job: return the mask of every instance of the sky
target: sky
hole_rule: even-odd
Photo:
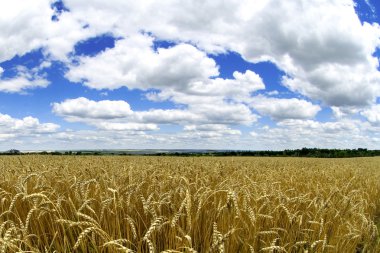
[[[139,1],[123,0],[11,0],[0,0],[0,150],[16,149],[25,150],[112,149],[210,149],[271,150],[294,149],[305,147],[330,148],[357,148],[380,149],[380,2],[376,0],[305,0],[289,1],[267,0],[143,0]]]

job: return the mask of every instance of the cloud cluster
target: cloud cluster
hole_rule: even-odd
[[[259,113],[270,117],[275,120],[278,121],[289,119],[311,119],[315,117],[317,113],[321,110],[320,106],[312,104],[312,103],[307,101],[295,98],[288,99],[284,98],[277,98],[265,97],[260,95],[253,98],[251,103],[252,107],[256,109]]]
[[[259,146],[262,150],[266,148],[279,150],[284,149],[294,149],[303,147],[332,148],[352,148],[365,147],[374,149],[378,148],[378,141],[380,140],[379,129],[380,128],[371,126],[367,123],[356,120],[346,120],[326,122],[320,122],[312,120],[286,120],[281,122],[275,127],[270,127],[266,126],[251,132],[251,135],[254,140],[255,146]]]
[[[1,50],[0,55],[0,62],[11,59],[16,55],[22,55],[35,49],[39,48],[44,45],[44,40],[47,38],[46,33],[46,27],[49,22],[50,24],[50,18],[53,13],[51,9],[48,1],[44,0],[31,1],[25,2],[21,0],[16,0],[11,3],[3,2],[0,3],[0,47],[8,50]]]
[[[251,131],[251,136],[248,136],[241,131],[218,125],[203,125],[205,126],[191,125],[187,126],[183,132],[167,132],[121,131],[112,131],[99,129],[95,130],[78,130],[74,131],[66,130],[47,134],[39,138],[34,138],[32,143],[19,136],[14,144],[18,149],[18,141],[23,149],[31,149],[49,147],[56,149],[74,149],[79,146],[83,148],[96,148],[100,149],[107,148],[154,148],[158,149],[169,148],[195,148],[218,149],[223,148],[245,150],[245,149],[258,150],[265,150],[270,149],[277,150],[307,147],[332,148],[354,148],[363,147],[376,149],[380,140],[380,128],[366,123],[353,120],[345,120],[337,122],[327,122],[323,123],[312,120],[287,120],[274,127],[258,127]],[[0,148],[7,148],[4,142],[0,142]]]
[[[194,80],[205,79],[211,76],[215,76],[219,74],[215,61],[207,57],[205,53],[188,44],[180,44],[169,49],[162,48],[158,49],[156,53],[153,49],[153,38],[146,35],[139,34],[126,39],[118,40],[114,48],[106,50],[94,57],[78,57],[79,64],[72,66],[66,76],[70,80],[74,82],[80,82],[89,87],[97,89],[116,89],[125,86],[131,89],[138,89],[145,90],[151,88],[171,88],[179,89],[184,88]]]
[[[362,106],[370,104],[379,96],[380,75],[377,69],[379,61],[373,55],[380,42],[380,29],[378,24],[362,23],[358,17],[352,0],[336,0],[330,1],[310,0],[299,3],[281,2],[270,0],[258,2],[229,0],[221,2],[205,1],[178,1],[168,0],[157,2],[132,3],[95,1],[89,6],[85,0],[70,0],[66,2],[76,17],[88,16],[88,23],[92,26],[108,30],[119,36],[128,36],[135,31],[143,30],[153,33],[157,38],[175,41],[189,42],[209,53],[218,53],[230,50],[239,53],[248,61],[257,62],[268,60],[274,63],[287,74],[283,78],[283,84],[291,90],[332,106]],[[121,50],[118,45],[115,49],[109,50],[108,55],[114,55]],[[105,17],[114,17],[101,22],[94,15]],[[131,19],[125,17],[124,13],[135,13]],[[145,53],[135,59],[139,62],[145,58]],[[109,87],[114,88],[112,81]],[[125,65],[122,61],[120,65]],[[141,87],[146,87],[144,83]]]
[[[44,76],[39,73],[40,67],[31,70],[26,68],[22,66],[17,66],[17,76],[10,78],[2,78],[2,72],[0,69],[0,92],[15,93],[20,93],[25,92],[30,89],[39,88],[46,88],[50,83]]]
[[[273,127],[256,125],[251,133],[251,138],[247,138],[242,132],[225,122],[225,116],[217,117],[212,122],[212,115],[203,115],[211,112],[210,108],[194,112],[192,108],[182,109],[158,109],[147,111],[133,111],[127,102],[119,100],[120,108],[125,108],[125,116],[111,118],[105,115],[99,118],[96,108],[103,108],[105,112],[114,105],[112,101],[93,101],[83,98],[67,100],[53,105],[53,111],[71,121],[82,122],[97,127],[100,134],[88,133],[106,145],[116,144],[123,146],[120,141],[126,139],[132,139],[137,136],[144,139],[144,147],[158,148],[169,147],[167,148],[182,147],[193,148],[200,147],[216,148],[224,143],[232,148],[243,149],[279,149],[307,147],[334,148],[352,148],[363,147],[376,148],[377,142],[380,138],[380,130],[376,125],[377,120],[376,115],[378,108],[374,107],[362,112],[363,116],[367,117],[374,125],[358,120],[343,119],[335,121],[321,122],[312,119],[321,108],[304,100],[294,99],[269,98],[262,96],[253,97],[252,106],[262,114],[271,117],[279,122]],[[183,125],[183,132],[164,134],[160,132],[150,132],[157,129],[160,124],[174,124]],[[61,134],[61,138],[71,136],[76,136],[76,133],[67,134]],[[226,115],[239,115],[239,109]],[[87,105],[91,105],[92,113],[86,109]],[[116,130],[122,137],[114,135]],[[240,122],[235,118],[232,122]]]
[[[224,125],[212,124],[206,124],[202,125],[188,125],[184,127],[185,134],[186,133],[192,134],[198,137],[207,139],[214,138],[221,138],[227,136],[240,135],[242,134],[240,130],[232,129]]]
[[[56,132],[60,126],[56,124],[52,123],[40,123],[38,119],[30,116],[20,119],[13,118],[9,115],[0,113],[0,140],[8,139],[16,137],[35,136],[42,134],[47,134]]]
[[[4,1],[0,2],[0,47],[8,49],[0,51],[0,62],[12,59],[16,55],[20,56],[37,49],[43,48],[45,55],[58,60],[67,61],[68,54],[72,51],[76,43],[89,37],[97,35],[97,29],[84,29],[86,22],[82,19],[75,17],[69,12],[63,12],[59,14],[52,7],[53,0],[39,0],[31,1],[16,0],[12,1]],[[60,15],[59,20],[55,20],[51,18],[55,15]]]
[[[163,124],[175,124],[182,125],[185,130],[200,130],[214,126],[210,130],[214,130],[227,133],[236,133],[228,127],[243,124],[249,125],[257,120],[257,116],[252,113],[249,108],[242,104],[230,104],[226,103],[213,105],[209,104],[200,104],[184,109],[154,109],[147,111],[133,111],[128,103],[124,101],[111,101],[107,100],[93,101],[83,97],[75,99],[68,99],[60,103],[54,103],[52,108],[53,112],[71,122],[80,122],[97,127],[99,129],[103,130],[122,131],[126,130],[135,131],[150,131],[159,129],[158,125]]]
[[[361,114],[368,119],[369,122],[376,125],[380,125],[380,105],[375,105],[370,108],[362,111]]]
[[[77,42],[106,32],[125,39],[118,41],[115,47],[104,52],[101,56],[79,58],[79,65],[71,68],[67,75],[70,80],[81,82],[90,87],[100,89],[114,89],[124,86],[139,89],[177,87],[187,86],[191,80],[219,75],[215,63],[202,52],[196,49],[192,44],[208,53],[218,53],[232,51],[239,53],[248,61],[257,62],[268,60],[274,63],[287,74],[283,78],[283,84],[291,90],[333,106],[363,106],[373,103],[380,91],[379,84],[378,59],[372,55],[380,44],[380,29],[378,24],[363,23],[359,20],[352,0],[336,0],[330,1],[310,0],[299,3],[281,2],[270,0],[258,2],[229,0],[220,2],[208,1],[145,1],[133,3],[116,0],[102,1],[68,0],[63,2],[70,11],[60,13],[58,22],[51,19],[54,13],[49,0],[38,0],[32,4],[15,1],[1,8],[0,33],[2,48],[11,48],[1,52],[0,62],[41,47],[56,59],[65,60]],[[159,48],[157,52],[152,51],[152,38],[173,41],[180,44],[169,49]],[[14,20],[10,26],[8,20]],[[148,32],[141,36],[141,31]]]
[[[136,135],[144,136],[147,145],[151,139],[164,143],[194,143],[194,138],[218,140],[221,144],[224,136],[243,143],[239,136],[245,136],[240,127],[252,127],[261,117],[255,113],[269,117],[275,121],[274,126],[260,129],[256,126],[252,133],[259,145],[278,142],[289,143],[305,143],[318,146],[315,136],[322,138],[324,143],[334,146],[349,146],[348,140],[355,144],[366,143],[373,146],[372,140],[377,140],[376,128],[380,123],[380,111],[377,99],[380,95],[380,82],[379,61],[374,54],[380,46],[380,25],[361,22],[355,10],[354,0],[301,0],[297,2],[270,0],[257,1],[247,0],[206,1],[200,0],[125,1],[119,0],[64,0],[67,11],[59,11],[51,6],[56,1],[48,0],[0,2],[0,48],[8,49],[0,51],[0,63],[40,48],[46,61],[34,70],[19,66],[15,77],[5,77],[6,69],[0,67],[0,92],[13,93],[26,93],[31,89],[47,87],[50,82],[44,72],[46,62],[59,61],[63,64],[67,80],[104,92],[125,87],[129,89],[142,91],[148,100],[156,102],[157,107],[142,111],[134,111],[126,100],[106,100],[96,101],[81,97],[52,103],[52,112],[70,122],[79,122],[95,127],[103,134],[99,139],[105,143],[119,143],[112,133]],[[274,97],[270,96],[260,75],[250,70],[235,72],[231,78],[222,77],[217,63],[211,56],[230,52],[236,52],[247,61],[253,63],[268,61],[276,65],[284,74],[280,83],[292,93],[285,98],[278,94]],[[10,116],[0,114],[0,139],[9,138],[16,134],[53,133],[51,138],[61,139],[80,138],[78,133],[67,131],[55,133],[59,126],[49,123],[41,123],[35,118],[14,119]],[[115,46],[91,56],[75,55],[75,44],[103,34],[116,37]],[[329,106],[337,119],[333,122],[322,123],[314,120],[317,114]],[[179,125],[184,131],[170,136],[157,131],[163,125]],[[170,109],[160,109],[160,102],[167,102],[175,105]],[[82,132],[94,137],[90,141],[97,139],[95,134],[89,130]],[[159,41],[170,41],[170,46],[161,47]],[[362,121],[348,120],[353,115],[360,116]]]
[[[53,103],[53,112],[59,115],[63,115],[69,117],[68,119],[72,118],[73,122],[75,119],[88,118],[104,120],[118,118],[123,118],[133,114],[129,104],[124,101],[115,101],[105,100],[97,102],[88,99],[83,97],[75,99],[68,99],[63,103]]]

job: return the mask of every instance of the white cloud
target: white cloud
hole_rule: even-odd
[[[256,91],[266,88],[260,76],[249,70],[244,73],[234,72],[233,75],[234,79],[225,79],[219,78],[202,80],[189,83],[186,89],[176,90],[172,88],[162,89],[162,91],[153,93],[148,93],[147,98],[154,101],[163,101],[168,100],[180,105],[186,106],[187,110],[176,110],[170,113],[177,113],[183,124],[192,124],[196,123],[203,124],[220,124],[237,125],[239,124],[250,125],[258,120],[258,116],[254,114],[246,104],[251,99],[251,95]],[[158,117],[156,109],[145,113],[147,118],[154,117],[158,119],[163,118],[171,118],[166,116]]]
[[[76,82],[83,82],[86,86],[97,89],[116,89],[124,86],[133,89],[137,88],[143,90],[154,88],[158,89],[171,87],[175,89],[185,89],[187,85],[193,81],[205,79],[219,74],[215,61],[210,58],[203,52],[188,44],[181,44],[167,49],[161,48],[156,52],[153,49],[153,38],[146,35],[138,34],[116,42],[115,47],[107,50],[94,57],[78,57],[79,65],[71,66],[66,76],[70,80]]]
[[[140,131],[113,131],[97,129],[96,131],[92,130],[67,131],[59,132],[44,136],[44,138],[34,139],[34,145],[30,145],[30,140],[20,139],[21,143],[12,147],[12,148],[33,149],[45,147],[47,146],[54,149],[75,149],[79,146],[85,149],[113,149],[116,147],[122,149],[142,149],[146,148],[165,149],[179,149],[188,148],[190,149],[205,148],[215,149],[220,148],[220,144],[223,143],[228,147],[237,147],[242,137],[238,134],[224,134],[216,132],[196,131],[186,131],[179,133],[169,133],[151,132],[147,133]],[[0,149],[9,149],[10,147],[0,141]]]
[[[146,91],[146,97],[157,102],[164,101],[174,103],[175,109],[159,109],[160,104],[147,111],[133,111],[127,101],[92,101],[85,98],[69,99],[53,105],[53,112],[72,122],[81,122],[96,127],[102,136],[97,136],[95,131],[73,133],[68,131],[61,134],[87,142],[120,143],[112,133],[125,134],[124,140],[129,140],[130,136],[142,136],[147,144],[156,138],[157,142],[178,145],[182,143],[193,144],[205,137],[219,138],[219,143],[224,143],[221,136],[228,136],[237,141],[239,130],[233,128],[243,125],[250,126],[260,117],[252,112],[251,107],[281,123],[263,130],[253,129],[252,135],[262,144],[275,143],[276,139],[296,145],[303,143],[318,145],[318,136],[327,145],[359,145],[361,141],[373,146],[372,140],[378,140],[377,130],[379,105],[375,101],[380,95],[379,61],[373,54],[380,45],[380,28],[378,24],[370,24],[359,20],[352,0],[303,0],[299,2],[268,0],[259,1],[245,0],[208,1],[164,0],[160,1],[84,0],[64,0],[70,11],[61,14],[58,22],[52,22],[51,17],[54,13],[50,6],[51,0],[22,1],[16,0],[0,2],[0,48],[8,49],[0,51],[0,63],[41,47],[46,61],[34,69],[19,69],[15,77],[5,79],[3,72],[9,70],[0,68],[0,92],[21,93],[33,88],[48,86],[49,82],[42,72],[55,60],[62,61],[68,70],[66,77],[70,80],[98,90],[124,87]],[[266,89],[259,75],[249,70],[243,73],[235,72],[230,79],[220,77],[217,64],[209,55],[230,52],[238,52],[246,61],[255,62],[270,61],[286,74],[281,83],[292,92],[301,94],[309,99],[289,99],[258,96],[255,92]],[[94,57],[70,55],[76,43],[106,33],[121,39],[117,40],[114,48],[105,50]],[[23,131],[27,133],[48,132],[57,126],[36,122],[35,118],[11,119],[9,124],[0,131],[0,139],[11,138]],[[157,130],[160,124],[181,125],[185,131],[171,136],[162,134],[150,135],[143,132]],[[330,106],[338,121],[323,123],[311,120],[321,110],[321,106]],[[169,40],[175,44],[171,47],[154,49],[154,40]],[[347,120],[358,112],[373,125]],[[88,139],[79,135],[88,133]],[[51,140],[59,137],[55,132]],[[269,96],[278,94],[262,92]]]
[[[176,1],[172,0],[135,2],[115,0],[103,1],[68,0],[64,2],[71,11],[61,13],[58,22],[52,22],[50,17],[54,14],[49,0],[39,0],[25,4],[19,0],[1,4],[0,35],[1,47],[9,49],[1,52],[0,62],[41,47],[54,58],[67,61],[67,55],[77,42],[106,32],[124,38],[116,43],[116,47],[94,58],[80,57],[79,65],[71,68],[67,75],[70,80],[83,82],[90,87],[100,89],[105,88],[114,89],[124,86],[141,89],[155,87],[159,89],[170,86],[179,89],[186,87],[194,79],[198,80],[218,75],[215,63],[202,52],[187,44],[183,44],[167,49],[159,49],[157,53],[151,49],[153,37],[139,35],[140,31],[151,32],[155,38],[185,43],[189,42],[210,53],[233,51],[239,53],[246,59],[252,62],[270,60],[289,75],[284,79],[284,84],[291,90],[333,106],[363,106],[373,103],[380,94],[380,79],[377,59],[372,55],[380,43],[380,29],[378,24],[361,23],[355,11],[354,2],[350,0],[321,1],[317,0],[303,1],[302,4],[285,1],[266,0],[258,3],[247,0],[240,1],[232,0],[220,2],[204,1]]]
[[[380,43],[380,27],[376,24],[361,23],[355,11],[354,4],[352,0],[343,0],[323,1],[317,0],[303,1],[302,4],[285,1],[281,2],[270,0],[254,3],[250,1],[225,1],[221,2],[203,1],[177,1],[169,0],[157,2],[127,3],[119,1],[95,1],[89,6],[85,0],[65,1],[76,17],[88,16],[88,24],[112,31],[116,34],[122,36],[141,30],[152,32],[157,38],[178,41],[190,42],[211,53],[224,52],[228,50],[238,52],[246,59],[252,62],[270,60],[289,75],[284,80],[284,84],[291,90],[333,106],[363,106],[374,102],[374,98],[379,96],[379,77],[377,59],[372,55]],[[123,13],[134,13],[133,18],[126,17]],[[96,16],[113,17],[108,19],[95,19]]]
[[[232,129],[231,128],[226,126],[227,125],[215,124],[206,124],[202,125],[187,125],[184,127],[184,131],[190,133],[192,133],[201,137],[213,138],[226,136],[231,135],[240,135],[242,134],[240,130]]]
[[[38,119],[30,116],[20,119],[13,118],[9,115],[0,113],[0,133],[1,135],[10,137],[15,136],[33,135],[40,134],[52,133],[57,131],[60,126],[56,124],[50,123],[40,123]]]
[[[193,82],[189,84],[188,90],[185,91],[188,95],[211,96],[220,96],[225,98],[232,99],[239,101],[246,101],[250,97],[253,92],[260,90],[265,89],[265,86],[260,76],[252,71],[248,70],[244,73],[237,72],[236,70],[233,74],[234,79],[222,79],[224,78],[209,79],[206,81]]]
[[[125,118],[133,113],[128,103],[124,101],[116,101],[104,100],[96,102],[83,97],[80,97],[75,99],[68,99],[61,103],[53,103],[53,112],[58,115],[68,116],[74,120],[77,118],[107,119],[121,118]]]
[[[333,113],[333,114],[337,119],[346,118],[356,114],[361,111],[360,110],[360,109],[354,106],[338,107],[332,106],[331,109]]]
[[[47,80],[43,79],[38,79],[28,80],[27,78],[18,76],[20,77],[18,77],[13,78],[4,80],[0,80],[0,91],[5,92],[13,93],[25,91],[27,89],[31,89],[39,87],[39,88],[43,88],[47,87],[49,83]]]
[[[145,95],[148,99],[157,102],[169,100],[176,104],[188,106],[192,112],[203,114],[218,113],[223,117],[231,117],[234,113],[235,117],[245,117],[245,122],[252,122],[256,121],[257,117],[251,113],[249,109],[246,105],[251,99],[252,94],[261,89],[265,89],[265,85],[259,75],[249,70],[244,73],[236,72],[233,73],[234,79],[229,79],[217,78],[191,82],[187,85],[186,89],[176,90],[173,88],[167,88],[157,92],[149,92]],[[240,116],[238,111],[231,113],[236,110],[240,110]]]
[[[60,14],[58,23],[52,20],[52,16],[55,14],[53,9],[51,8],[52,0],[36,0],[32,1],[14,0],[12,1],[0,1],[0,48],[5,48],[8,50],[1,50],[0,55],[0,62],[12,59],[16,55],[20,56],[37,49],[44,48],[44,53],[54,59],[67,62],[67,54],[71,52],[75,44],[80,41],[104,32],[99,27],[83,28],[87,22],[82,18],[75,17],[71,12],[64,12]]]
[[[15,77],[2,79],[0,74],[0,92],[17,93],[24,92],[27,90],[37,88],[44,88],[48,86],[50,82],[44,77],[38,73],[38,69],[30,70],[18,65],[17,71],[17,75]]]
[[[361,107],[375,102],[375,98],[380,95],[379,90],[380,78],[380,74],[376,69],[376,65],[364,65],[348,66],[332,64],[326,64],[304,74],[294,78],[288,77],[284,77],[283,84],[291,90],[305,95],[315,100],[320,100],[331,106],[340,107],[345,107],[354,106]]]
[[[248,107],[242,104],[234,104],[218,103],[213,105],[203,104],[192,105],[185,109],[169,109],[165,110],[161,109],[153,109],[146,111],[135,111],[132,119],[138,122],[142,122],[160,124],[173,124],[177,125],[198,124],[218,124],[237,125],[242,124],[249,125],[257,121],[257,116],[253,114]]]
[[[362,115],[367,118],[370,123],[379,125],[380,123],[380,105],[378,104],[379,105],[375,105],[370,108],[365,110],[361,112]]]
[[[17,135],[13,134],[6,134],[0,133],[0,140],[3,141],[13,138]]]
[[[356,148],[360,147],[377,148],[380,137],[380,129],[365,122],[346,120],[335,122],[327,122],[323,123],[311,120],[289,120],[283,121],[274,127],[254,127],[250,135],[243,133],[239,130],[222,124],[195,124],[184,125],[184,132],[164,133],[157,131],[150,131],[156,129],[154,123],[149,130],[145,128],[150,125],[139,125],[135,123],[115,124],[111,121],[103,122],[105,127],[94,130],[69,130],[57,131],[59,126],[40,123],[34,118],[14,119],[7,115],[0,115],[0,140],[7,140],[0,143],[0,149],[6,150],[11,148],[26,149],[77,149],[78,147],[92,149],[127,148],[195,148],[218,149],[222,148],[235,149],[247,149],[256,150],[300,148],[305,147],[336,148]],[[44,128],[38,125],[45,125]]]
[[[314,118],[317,113],[321,110],[320,106],[314,105],[310,102],[294,98],[287,99],[283,98],[273,98],[261,96],[257,96],[252,98],[251,106],[257,110],[260,114],[269,116],[275,120],[298,119],[309,119]]]
[[[355,120],[345,120],[333,122],[320,122],[312,120],[287,120],[281,122],[275,127],[264,127],[251,132],[251,137],[255,145],[259,146],[277,150],[286,149],[292,149],[305,147],[330,148],[352,148],[365,147],[374,149],[378,148],[378,142],[376,141],[379,136],[378,133],[379,129],[374,128],[368,125],[367,123]]]
[[[167,110],[159,109],[152,109],[147,111],[139,111],[134,113],[134,119],[139,122],[146,122],[158,124],[184,124],[187,122],[199,122],[204,121],[204,116],[195,114],[187,110],[181,109],[165,109]]]
[[[79,42],[87,39],[92,37],[100,35],[104,33],[103,31],[96,27],[90,27],[84,28],[87,23],[85,19],[81,18],[74,17],[71,12],[63,12],[60,16],[58,22],[49,22],[44,26],[45,30],[46,38],[42,46],[45,50],[45,54],[54,60],[58,60],[67,63],[70,61],[68,54],[74,50],[74,46]]]
[[[120,100],[114,101],[108,100],[94,101],[83,97],[81,97],[74,99],[68,99],[60,103],[52,103],[52,112],[63,117],[70,122],[79,122],[94,126],[100,130],[115,131],[126,131],[130,132],[141,131],[151,131],[159,129],[157,125],[153,123],[143,123],[136,120],[136,113],[131,110],[130,106],[127,102]]]
[[[101,122],[95,125],[100,129],[106,130],[121,131],[148,131],[159,130],[158,126],[154,124],[131,123],[121,123],[105,122]]]
[[[108,129],[119,130],[136,127],[141,129],[152,130],[157,130],[156,124],[177,124],[181,125],[192,124],[220,124],[235,125],[244,124],[249,125],[257,120],[257,116],[251,113],[250,109],[246,106],[242,104],[230,104],[222,102],[215,104],[198,104],[189,106],[187,109],[169,109],[165,110],[159,109],[153,109],[146,111],[132,111],[128,103],[124,101],[112,101],[108,100],[94,101],[81,97],[74,99],[68,99],[60,103],[53,103],[53,112],[71,122],[80,122],[95,126],[101,129]],[[146,124],[144,127],[140,124]],[[103,122],[107,119],[107,123]]]
[[[202,104],[194,105],[190,106],[189,110],[197,115],[202,115],[206,118],[208,123],[211,124],[215,123],[220,124],[227,124],[231,125],[242,124],[249,125],[258,120],[258,116],[252,113],[248,106],[243,104],[239,104],[217,103],[213,104],[209,104]]]
[[[280,92],[276,90],[271,91],[265,93],[269,96],[275,96],[280,94]]]
[[[109,49],[94,57],[80,57],[84,64],[74,67],[66,75],[74,80],[86,79],[85,84],[91,87],[104,88],[118,88],[125,85],[129,88],[138,88],[144,90],[154,88],[159,91],[146,93],[147,98],[154,101],[161,101],[170,100],[184,109],[153,109],[146,111],[136,111],[121,115],[124,121],[151,124],[222,124],[235,125],[242,124],[249,125],[256,121],[258,117],[243,103],[248,101],[252,93],[265,87],[263,82],[259,75],[249,70],[244,73],[233,72],[234,79],[209,78],[218,73],[215,62],[204,53],[192,46],[186,45],[180,45],[167,49],[159,49],[156,53],[151,49],[152,37],[139,35],[122,43],[133,43],[135,47],[124,47],[133,53],[125,53],[125,66],[115,63],[117,58],[122,58],[117,45],[114,49]],[[99,123],[94,121],[97,117],[92,115],[98,111],[90,108],[101,102],[90,101],[82,102],[83,98],[79,98],[54,104],[53,111],[71,121],[86,122],[99,128]],[[105,117],[116,120],[116,117],[99,105]],[[94,82],[101,79],[105,81],[99,82],[100,86]]]
[[[256,25],[257,16],[251,23],[253,27],[252,37],[247,39],[253,41],[255,35],[260,34],[258,40],[263,40],[262,44],[252,43],[247,46],[243,55],[252,60],[257,61],[266,57],[274,62],[291,77],[284,82],[291,90],[299,92],[311,98],[322,101],[329,105],[341,106],[350,105],[364,105],[374,101],[374,97],[378,96],[379,76],[377,69],[377,59],[371,55],[379,44],[380,29],[377,24],[373,25],[366,23],[362,25],[355,12],[352,1],[314,1],[305,1],[302,5],[295,3],[271,1],[261,13],[265,15],[265,21]]]
[[[267,150],[272,149],[276,150],[308,147],[331,148],[353,148],[364,147],[373,149],[378,147],[378,141],[380,137],[380,129],[365,122],[347,120],[323,123],[310,120],[291,120],[274,127],[253,127],[251,135],[241,132],[231,127],[216,124],[206,125],[198,124],[184,126],[184,131],[164,133],[160,131],[148,131],[150,132],[128,130],[114,131],[98,129],[92,130],[63,131],[45,135],[41,138],[27,138],[16,137],[20,144],[12,143],[14,148],[32,149],[48,147],[56,149],[74,149],[78,147],[94,149],[118,148],[122,149],[137,148],[154,148],[158,149],[169,148],[193,148],[218,149],[222,148],[235,149]],[[9,150],[9,142],[0,142],[0,148]]]
[[[312,120],[288,120],[281,122],[277,125],[290,128],[297,129],[303,129],[302,133],[309,131],[318,130],[322,131],[326,133],[332,133],[332,134],[344,132],[344,133],[351,132],[349,133],[358,132],[358,127],[357,122],[351,121],[326,122],[320,122]]]
[[[0,6],[0,47],[7,50],[1,50],[0,55],[0,62],[11,59],[16,55],[22,55],[43,45],[46,35],[45,31],[47,24],[51,22],[50,18],[54,12],[50,8],[49,1],[44,0],[28,1],[17,0],[13,1],[1,1]]]

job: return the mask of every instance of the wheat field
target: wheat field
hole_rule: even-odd
[[[0,156],[0,252],[209,252],[380,252],[378,227],[380,214],[380,158],[337,159],[204,157],[133,157],[111,156],[25,156]]]

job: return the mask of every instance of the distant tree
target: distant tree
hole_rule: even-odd
[[[21,154],[22,153],[18,150],[16,149],[12,149],[6,152],[7,153],[13,155]]]

